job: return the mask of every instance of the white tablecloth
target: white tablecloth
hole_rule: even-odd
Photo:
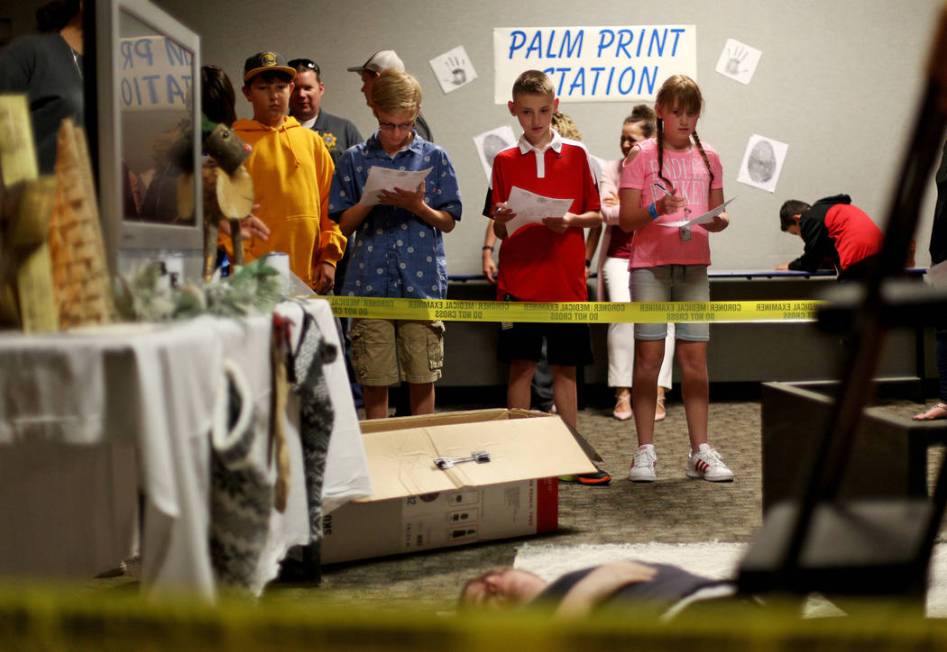
[[[0,335],[0,575],[47,577],[88,577],[115,566],[129,553],[135,529],[138,489],[145,495],[141,577],[146,590],[187,589],[213,599],[215,590],[207,539],[209,520],[209,431],[220,392],[223,361],[228,357],[244,371],[254,396],[255,423],[267,424],[269,413],[269,315],[239,320],[205,318],[159,325],[120,325],[61,334],[36,336]],[[327,464],[325,502],[331,509],[352,498],[370,494],[367,467],[342,356],[327,368],[336,417]],[[257,590],[273,577],[288,546],[309,541],[301,456],[295,421],[290,418],[291,487],[287,512],[272,515],[266,550],[258,568]],[[316,300],[306,303],[329,343],[339,344],[328,303]],[[300,322],[301,306],[283,303],[279,310]],[[265,455],[265,446],[256,446],[256,455]]]

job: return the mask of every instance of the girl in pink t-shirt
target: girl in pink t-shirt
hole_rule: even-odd
[[[702,107],[702,95],[695,81],[684,75],[673,75],[663,84],[656,97],[657,136],[638,145],[636,158],[621,171],[619,224],[624,231],[635,231],[629,262],[631,299],[636,302],[709,301],[707,267],[710,263],[708,233],[721,231],[730,223],[725,212],[706,224],[681,227],[672,224],[702,214],[723,203],[722,168],[716,151],[702,144],[695,130]],[[707,368],[708,323],[680,323],[676,325],[676,354],[682,373],[682,392],[691,448],[686,467],[687,476],[712,481],[731,481],[734,475],[708,441],[709,382]],[[654,417],[657,378],[664,354],[667,324],[636,324],[632,403],[639,446],[629,476],[632,481],[649,482],[655,481]]]

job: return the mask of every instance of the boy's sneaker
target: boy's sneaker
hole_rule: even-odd
[[[652,482],[656,481],[655,465],[657,459],[654,446],[651,444],[647,444],[638,447],[634,455],[634,461],[629,473],[629,479],[633,482]]]
[[[578,484],[586,486],[605,486],[609,485],[611,481],[611,477],[609,473],[603,470],[598,470],[596,473],[590,473],[580,474],[576,476]]]
[[[687,477],[696,479],[700,478],[712,482],[725,482],[733,480],[734,474],[723,461],[718,452],[708,444],[700,444],[698,451],[689,453],[686,471]]]

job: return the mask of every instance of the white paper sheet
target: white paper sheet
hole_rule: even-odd
[[[430,173],[431,168],[418,171],[397,170],[376,166],[371,166],[363,191],[360,204],[373,205],[379,204],[378,193],[384,190],[393,191],[397,188],[404,190],[415,191],[420,184]]]
[[[736,197],[733,197],[717,207],[703,214],[693,218],[680,220],[672,222],[656,222],[660,226],[671,228],[689,226],[708,223],[712,221],[717,216],[724,212],[726,208]]]
[[[463,45],[459,46],[430,60],[430,64],[444,93],[449,93],[477,79],[477,74]]]
[[[511,127],[507,126],[502,126],[472,137],[488,183],[490,183],[492,174],[492,166],[495,156],[504,149],[516,143],[517,139]]]
[[[516,217],[507,224],[507,231],[511,234],[526,224],[537,223],[541,224],[544,217],[563,217],[571,206],[573,200],[553,198],[537,194],[514,186],[506,203],[509,208],[516,213]]]
[[[788,144],[755,134],[749,138],[738,176],[737,181],[769,192],[774,193],[788,150]]]
[[[734,39],[728,39],[719,57],[715,70],[721,74],[744,84],[749,84],[754,74],[762,54],[760,50]]]

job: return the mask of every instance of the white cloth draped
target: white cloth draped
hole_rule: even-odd
[[[208,437],[218,398],[224,358],[232,360],[246,375],[253,395],[255,428],[259,430],[254,456],[265,456],[270,412],[269,315],[233,320],[205,317],[167,324],[119,325],[48,335],[0,335],[0,533],[0,575],[52,578],[87,578],[118,565],[129,553],[134,537],[139,489],[144,497],[144,527],[141,545],[143,585],[146,591],[189,590],[211,600],[216,594],[208,544],[210,474]],[[342,355],[327,368],[336,418],[328,457],[324,497],[327,512],[351,499],[371,494],[367,465]],[[278,563],[290,546],[308,542],[307,512],[298,429],[298,406],[290,400],[286,430],[291,454],[291,487],[287,512],[273,514],[254,589],[258,592],[278,571]],[[330,308],[325,301],[313,300],[306,303],[328,342],[340,345]],[[285,303],[278,309],[294,320],[293,337],[299,337],[300,305]]]

